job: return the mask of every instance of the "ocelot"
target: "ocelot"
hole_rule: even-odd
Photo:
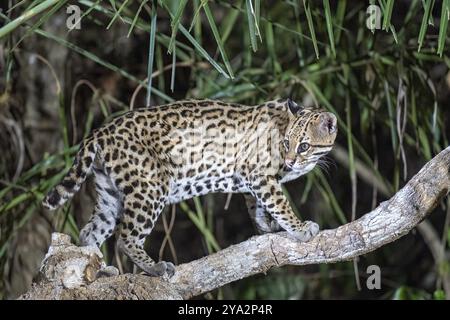
[[[313,169],[320,158],[331,150],[337,133],[336,115],[319,108],[301,107],[290,99],[280,99],[254,106],[250,106],[211,100],[190,100],[154,107],[137,109],[124,114],[92,132],[82,143],[71,168],[61,182],[48,194],[43,203],[48,209],[54,209],[63,204],[76,193],[89,174],[95,174],[97,201],[92,217],[80,233],[81,245],[100,245],[117,230],[119,248],[138,266],[150,276],[173,275],[175,266],[169,262],[154,262],[144,250],[144,240],[151,232],[158,217],[166,205],[212,192],[243,193],[251,216],[260,232],[271,232],[283,229],[300,241],[307,241],[319,232],[318,224],[310,221],[300,221],[294,213],[282,191],[281,184],[297,178]]]

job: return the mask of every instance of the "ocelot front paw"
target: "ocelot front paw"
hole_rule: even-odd
[[[301,223],[302,224],[298,228],[289,232],[290,234],[298,240],[302,242],[306,242],[318,234],[319,230],[319,226],[317,223],[310,221],[305,221]]]
[[[157,263],[156,263],[150,267],[146,268],[144,271],[147,275],[155,277],[160,277],[166,274],[170,277],[174,276],[175,271],[175,267],[173,263],[169,262],[162,261]]]

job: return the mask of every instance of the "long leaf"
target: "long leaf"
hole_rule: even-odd
[[[129,0],[125,0],[116,12],[115,14],[108,25],[106,29],[110,29],[110,28],[117,18],[118,17],[119,17],[121,12],[126,6]]]
[[[251,0],[246,0],[246,5],[247,17],[249,32],[251,44],[253,51],[256,52],[258,48],[256,37],[259,31],[257,31],[255,14]]]
[[[143,0],[140,5],[134,17],[128,32],[127,37],[129,37],[136,24],[139,17],[141,11],[144,6],[149,0]]]
[[[200,0],[200,4],[197,6],[196,4],[194,5],[198,7],[196,7],[194,15],[192,19],[191,24],[188,30],[190,32],[191,32],[198,19],[200,12],[203,6],[208,3],[209,0]],[[198,3],[198,0],[194,2]]]
[[[347,3],[347,0],[340,0],[337,5],[336,14],[336,23],[338,27],[337,27],[335,35],[335,39],[336,43],[339,43],[342,32],[345,15]]]
[[[336,57],[335,43],[332,23],[333,19],[331,15],[329,0],[323,0],[323,5],[324,5],[326,21],[327,29],[328,34],[332,53],[334,58]]]
[[[424,10],[424,14],[422,19],[421,26],[418,39],[418,51],[419,53],[423,44],[423,41],[425,37],[428,25],[432,4],[435,0],[425,0]]]
[[[61,0],[47,0],[27,11],[19,17],[8,23],[0,29],[0,39],[5,36],[11,32],[19,26],[32,18],[36,15],[48,9],[59,2]]]
[[[175,84],[176,64],[176,46],[174,46],[174,49],[172,53],[172,61],[171,74],[170,89],[173,93],[174,91]]]
[[[184,28],[182,24],[180,22],[179,28],[180,30],[183,34],[195,48],[212,66],[221,74],[226,78],[229,79],[229,75],[227,73],[207,52],[196,40],[188,31],[188,30]],[[165,3],[162,3],[163,7],[168,11],[172,18],[172,16],[173,16],[170,10]]]
[[[51,8],[41,17],[39,19],[35,24],[28,29],[25,33],[14,45],[14,49],[18,47],[20,47],[19,46],[23,40],[30,36],[34,31],[34,30],[38,28],[50,18],[51,18],[53,14],[59,10],[62,6],[64,6],[67,1],[68,0],[61,0],[61,1]]]
[[[157,10],[156,1],[153,1],[152,12],[151,26],[150,30],[149,47],[148,63],[147,70],[147,87],[146,106],[149,107],[151,102],[152,82],[153,76],[152,78],[154,60],[155,44],[156,27],[157,17]]]
[[[236,21],[238,17],[240,12],[237,10],[230,10],[227,16],[223,19],[222,20],[221,27],[222,41],[224,44],[227,40],[236,24]],[[239,2],[240,6],[241,2]]]
[[[450,11],[449,0],[442,0],[441,16],[439,33],[438,44],[438,48],[437,53],[441,58],[443,53],[447,36],[447,31],[448,23],[450,16]]]
[[[181,0],[178,7],[172,20],[171,26],[172,30],[171,36],[169,44],[168,52],[171,53],[173,52],[174,48],[176,35],[177,33],[181,18],[183,12],[187,3],[187,0]]]
[[[389,27],[390,29],[391,23],[391,18],[394,4],[394,0],[387,0],[384,10],[383,21],[383,28],[384,30],[388,30]]]
[[[319,54],[316,37],[315,30],[312,17],[311,12],[310,6],[308,0],[303,0],[304,7],[306,16],[307,18],[308,26],[310,31],[311,37],[313,43],[314,49],[316,56],[317,60],[319,58]]]
[[[232,69],[221,38],[212,14],[208,4],[205,4],[203,8],[204,10],[212,31],[222,57],[223,61],[231,79],[235,78],[234,77]]]

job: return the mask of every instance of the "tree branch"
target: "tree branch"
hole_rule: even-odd
[[[351,259],[374,250],[405,235],[427,216],[450,190],[450,146],[430,161],[399,191],[390,199],[380,204],[377,208],[352,222],[331,230],[324,230],[309,242],[300,243],[293,239],[285,232],[255,236],[245,241],[200,259],[177,266],[175,274],[171,279],[155,278],[132,274],[98,278],[94,276],[105,267],[98,249],[88,247],[82,248],[74,247],[64,235],[54,234],[54,240],[40,271],[40,279],[21,299],[187,299],[215,289],[234,281],[284,265],[300,265],[337,262]]]

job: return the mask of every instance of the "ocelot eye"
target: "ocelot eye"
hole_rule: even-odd
[[[306,151],[310,148],[310,144],[306,143],[302,143],[298,146],[297,153],[302,153]]]
[[[287,152],[289,149],[289,140],[288,139],[284,139],[283,143],[286,150]]]

